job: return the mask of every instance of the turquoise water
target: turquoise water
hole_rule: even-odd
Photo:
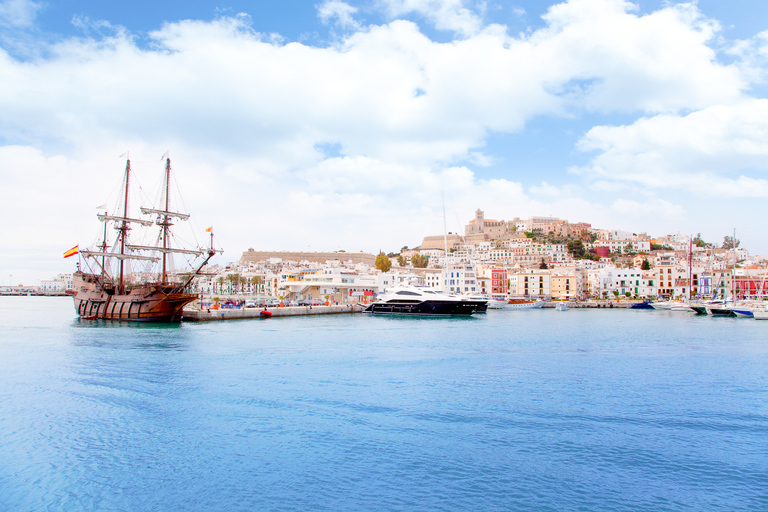
[[[768,510],[768,322],[695,316],[672,312],[600,310],[491,312],[471,318],[427,319],[343,315],[159,326],[75,321],[71,299],[13,297],[0,300],[0,510],[123,510],[127,511],[292,510],[600,510],[611,511]]]

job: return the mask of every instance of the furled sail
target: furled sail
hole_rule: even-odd
[[[97,218],[102,222],[107,221],[115,221],[133,223],[138,223],[144,226],[148,227],[153,226],[154,222],[150,220],[138,219],[134,219],[126,217],[118,216],[103,214],[97,214]]]
[[[126,244],[126,247],[130,250],[136,250],[157,251],[163,253],[172,253],[187,254],[199,256],[204,252],[201,250],[177,249],[178,248],[167,248],[152,246],[143,246],[130,244]]]
[[[156,262],[160,259],[157,257],[151,256],[147,256],[135,254],[124,254],[111,252],[93,251],[85,250],[81,250],[80,253],[81,255],[97,258],[107,257],[108,258],[115,258],[119,260],[140,260]]]
[[[177,218],[181,220],[185,220],[189,219],[190,215],[188,214],[181,213],[155,209],[143,207],[139,208],[143,214],[156,214],[171,217]]]

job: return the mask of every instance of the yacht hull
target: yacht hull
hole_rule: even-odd
[[[437,301],[428,300],[420,302],[396,302],[392,301],[384,302],[377,302],[369,304],[363,312],[372,314],[403,315],[452,316],[468,316],[472,315],[480,310],[484,303],[471,301]]]

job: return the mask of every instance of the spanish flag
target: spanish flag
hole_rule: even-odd
[[[64,251],[63,258],[67,258],[76,254],[78,254],[79,250],[79,245],[77,245],[65,252]]]
[[[207,232],[211,232],[212,230],[212,226],[210,227],[208,227],[204,230]]]

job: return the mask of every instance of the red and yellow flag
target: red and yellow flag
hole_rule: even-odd
[[[211,232],[212,230],[212,226],[210,227],[208,227],[204,230],[207,232]]]
[[[76,254],[78,254],[79,250],[79,245],[77,245],[65,252],[64,251],[63,258],[67,258]]]

